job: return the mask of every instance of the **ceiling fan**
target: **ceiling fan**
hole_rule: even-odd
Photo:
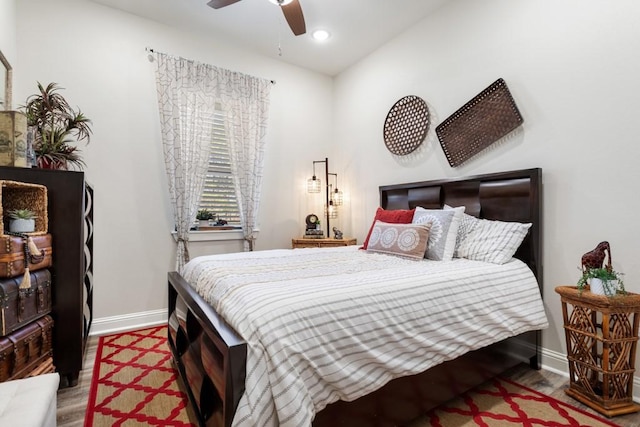
[[[296,36],[304,34],[306,31],[306,27],[302,10],[298,0],[268,0],[280,6],[291,29]],[[241,0],[210,0],[207,5],[215,9],[226,7]]]

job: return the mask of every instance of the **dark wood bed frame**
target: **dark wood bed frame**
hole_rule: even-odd
[[[169,272],[168,277],[169,306],[168,341],[175,361],[200,424],[208,426],[230,426],[239,400],[243,393],[246,368],[246,344],[224,320],[185,281],[177,272]],[[403,425],[442,403],[523,362],[528,362],[534,370],[540,367],[540,331],[532,331],[472,352],[434,367],[421,374],[394,380],[379,390],[352,402],[339,401],[328,406],[317,414],[313,426],[390,426]],[[465,206],[467,213],[482,218],[507,221],[532,222],[532,227],[515,256],[529,265],[537,279],[542,294],[541,169],[529,169],[469,177],[384,186],[380,187],[381,206],[386,209],[407,209],[419,206],[426,208],[441,208],[446,204],[452,206]]]

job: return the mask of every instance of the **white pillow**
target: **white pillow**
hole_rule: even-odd
[[[430,224],[404,224],[386,223],[379,220],[376,220],[372,229],[369,242],[366,251],[383,253],[391,255],[398,255],[406,258],[422,260],[426,251],[429,235]]]
[[[503,264],[509,261],[513,256],[526,236],[532,224],[528,223],[509,222],[481,219],[466,215],[470,218],[465,218],[469,223],[471,230],[461,242],[457,250],[456,255],[462,258],[499,264]]]
[[[461,257],[458,254],[459,248],[462,243],[469,233],[471,233],[477,224],[478,218],[474,217],[474,216],[463,213],[460,222],[456,238],[456,243],[453,257],[457,258]],[[456,209],[445,204],[443,208],[446,210]]]
[[[429,234],[429,240],[425,257],[432,260],[450,261],[453,257],[459,225],[465,209],[464,207],[460,207],[444,210],[439,210],[425,209],[421,207],[416,207],[412,222],[414,224],[425,224],[430,222],[432,224]]]
[[[462,243],[466,238],[475,228],[478,224],[479,219],[471,215],[463,213],[458,231],[458,237],[457,241],[458,245]]]

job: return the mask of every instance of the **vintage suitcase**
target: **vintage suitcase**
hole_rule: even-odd
[[[53,320],[49,314],[28,324],[8,335],[0,338],[0,382],[27,377],[33,370],[37,368],[50,357],[52,357],[52,338]]]
[[[45,374],[50,373],[54,373],[56,369],[53,363],[53,357],[48,357],[34,369],[27,374],[26,377],[31,377]]]
[[[13,277],[23,275],[25,271],[25,247],[26,239],[20,236],[4,235],[0,235],[0,277]],[[51,234],[43,234],[45,235],[30,236],[33,242],[41,253],[41,256],[34,256],[33,251],[29,251],[28,267],[31,272],[52,266],[52,239]]]
[[[4,279],[0,279],[0,336],[4,336],[18,329],[24,325],[51,312],[51,275],[49,269],[43,269],[30,273],[30,287],[25,289],[19,289],[22,280],[22,276]]]

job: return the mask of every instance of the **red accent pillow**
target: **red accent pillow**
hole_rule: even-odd
[[[376,214],[363,245],[360,249],[367,249],[370,236],[375,224],[376,220],[378,220],[386,223],[403,224],[408,224],[412,222],[415,209],[407,210],[385,210],[379,206],[376,212]]]

